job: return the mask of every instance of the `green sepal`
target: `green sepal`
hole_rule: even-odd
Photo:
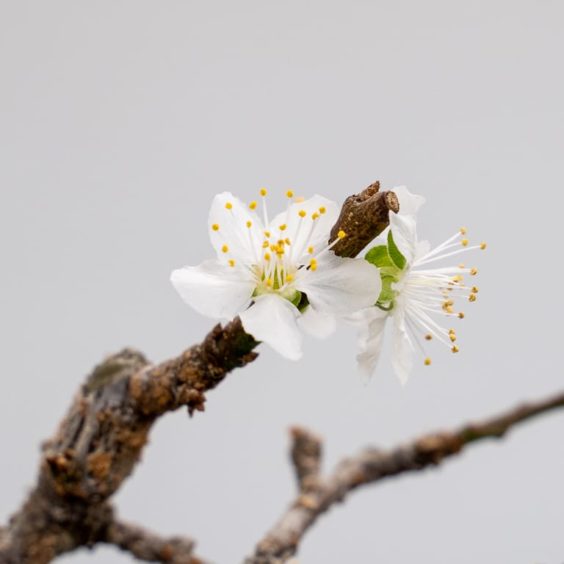
[[[387,243],[388,242],[387,250],[390,258],[396,267],[402,270],[406,267],[407,261],[397,246],[393,238],[391,229],[388,233]]]
[[[379,268],[394,266],[388,252],[388,249],[386,245],[379,245],[370,249],[365,255],[365,259],[370,263]]]

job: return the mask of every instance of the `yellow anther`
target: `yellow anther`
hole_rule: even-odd
[[[461,275],[455,275],[453,278],[453,282],[458,283],[463,281],[463,276]]]
[[[218,231],[220,227],[219,224],[215,223],[213,225],[212,223],[212,227],[211,225],[213,231]]]
[[[313,254],[314,250],[314,247],[313,246],[309,246],[307,250],[308,254]]]
[[[253,227],[252,226],[252,221],[248,220],[246,223],[246,227],[249,228]]]
[[[294,197],[294,192],[292,190],[288,190],[286,193],[286,197],[291,199],[292,198]]]
[[[432,340],[432,335],[430,334],[426,334],[425,337],[425,339],[429,341]]]
[[[472,276],[477,275],[478,271],[477,268],[473,267],[470,271],[470,273]]]
[[[266,261],[270,261],[271,257],[270,253],[266,253],[264,254],[264,258]]]
[[[291,245],[291,240],[288,238],[287,237],[284,241],[286,245]]]
[[[224,244],[221,249],[223,253],[227,253],[229,250],[229,249],[228,245]]]
[[[265,249],[269,247],[269,242],[265,240],[262,245],[263,246],[261,247]]]
[[[451,341],[451,342],[455,342],[457,338],[455,334],[450,332],[449,337]]]
[[[271,236],[271,235],[270,231],[266,230],[265,232],[264,230],[264,234],[266,238],[270,238]]]
[[[315,212],[314,212],[311,217],[312,217],[312,220],[316,220],[320,217],[319,213]]]
[[[302,218],[303,218],[307,215],[305,210],[300,210],[298,213],[298,215]]]
[[[279,230],[282,231],[286,230],[287,226],[286,224],[283,224],[279,226]]]
[[[472,293],[469,296],[468,300],[471,302],[475,302],[477,298],[476,294]]]
[[[461,263],[457,266],[461,269],[464,269],[465,268],[465,264],[463,263]]]
[[[311,270],[314,271],[317,269],[317,260],[314,258],[313,257],[310,261],[310,265],[309,265]]]
[[[346,237],[346,233],[342,230],[340,230],[337,235],[338,238],[340,239],[344,239]]]
[[[479,292],[479,288],[477,286],[473,286],[471,290],[472,293],[477,293]]]
[[[326,212],[326,208],[325,206],[321,206],[319,209],[319,213],[321,214],[325,214]]]
[[[288,274],[285,279],[286,282],[292,282],[294,280],[294,276],[290,274]]]
[[[230,267],[234,267],[235,265],[235,260],[233,259],[229,259],[228,263]]]
[[[430,366],[432,362],[430,357],[428,357],[424,359],[424,365],[426,366]]]
[[[469,240],[465,238],[461,240],[461,245],[465,247],[468,246],[469,242]]]
[[[266,285],[270,287],[270,285],[271,287],[273,282],[271,278],[267,278],[266,281]]]
[[[255,210],[256,209],[258,204],[257,203],[256,201],[253,201],[249,203],[249,207],[251,210]]]
[[[458,315],[459,319],[464,319],[465,315],[464,312],[459,312]]]
[[[452,306],[448,306],[443,309],[449,314],[453,314],[454,312],[453,308]]]
[[[226,202],[225,207],[226,209],[231,210],[233,206],[231,202]]]
[[[453,345],[451,349],[452,352],[454,353],[458,353],[460,349],[459,348],[458,346],[454,345]]]
[[[465,227],[461,227],[459,231],[461,233],[459,234],[465,235],[467,232],[467,228]]]
[[[267,191],[266,188],[261,188],[259,192],[262,197],[265,197],[267,195]]]
[[[485,250],[487,248],[487,244],[485,242],[481,242],[483,243],[480,243],[480,248],[481,250]]]

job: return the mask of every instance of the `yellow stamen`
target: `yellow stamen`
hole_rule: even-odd
[[[267,195],[267,191],[266,188],[261,188],[259,192],[262,197],[265,197]]]
[[[321,206],[319,209],[319,213],[321,214],[325,214],[326,212],[326,208],[325,206]]]
[[[459,312],[458,315],[459,319],[464,319],[465,315],[464,312]]]
[[[307,250],[307,251],[309,254],[313,254],[314,250],[314,247],[313,246],[309,246]]]
[[[220,227],[219,224],[215,223],[216,224],[212,224],[212,227],[211,225],[213,231],[218,231]]]
[[[231,210],[233,206],[231,202],[226,202],[225,207],[226,209]]]
[[[465,235],[467,232],[467,228],[465,227],[461,227],[459,231],[461,233],[459,234]]]
[[[453,345],[451,349],[452,352],[454,353],[458,353],[460,349],[459,348],[458,346],[454,345]]]
[[[271,236],[271,235],[270,231],[264,231],[264,234],[266,238],[270,238]]]
[[[286,277],[286,282],[292,282],[294,280],[294,276],[290,274],[289,273]]]
[[[476,294],[472,293],[469,296],[468,300],[471,302],[475,302],[477,298]]]
[[[223,253],[227,253],[229,250],[229,249],[228,245],[224,244],[221,249]]]
[[[246,223],[247,228],[251,228],[252,226],[252,221],[248,220]]]
[[[291,240],[288,238],[287,237],[284,241],[286,245],[291,245]]]
[[[452,334],[449,334],[449,339],[450,337],[451,342],[455,342],[457,338],[455,334],[454,333],[450,333]]]
[[[340,230],[337,235],[338,238],[342,240],[343,239],[346,237],[346,233],[342,230]]]
[[[320,213],[314,212],[312,215],[312,220],[314,220],[314,221],[320,217],[319,214]]]
[[[463,263],[461,263],[457,266],[461,269],[464,269],[465,268],[465,264]]]
[[[306,215],[306,211],[304,210],[300,210],[298,213],[298,215],[302,218],[304,218]]]
[[[231,259],[229,259],[228,263],[230,267],[234,267],[235,265],[235,260]]]
[[[287,226],[286,224],[283,224],[279,226],[280,231],[282,231],[286,230]]]
[[[431,359],[432,358],[428,357],[424,359],[424,365],[426,366],[430,366],[431,364]]]
[[[266,285],[270,287],[270,285],[271,287],[273,282],[271,278],[268,278],[266,281]]]
[[[477,286],[473,286],[471,290],[472,293],[477,293],[479,292],[479,288]]]
[[[461,245],[465,247],[468,246],[469,242],[469,240],[465,238],[461,240]]]
[[[429,341],[432,340],[432,335],[430,334],[426,334],[425,337],[425,339]]]
[[[264,254],[264,258],[266,261],[270,261],[271,257],[270,253],[266,253]]]
[[[256,201],[253,201],[249,203],[249,207],[251,210],[255,210],[256,209],[258,204],[257,203]]]
[[[292,190],[288,190],[286,193],[286,197],[290,199],[294,197],[294,192]]]
[[[262,245],[262,248],[266,248],[265,249],[269,247],[269,242],[265,240]]]
[[[470,274],[473,276],[477,275],[478,271],[477,268],[473,267],[470,271]]]
[[[481,250],[485,250],[487,248],[487,244],[485,242],[481,242],[483,243],[480,243],[480,248]]]
[[[316,271],[317,267],[317,262],[315,258],[312,258],[310,261],[310,268],[312,271]]]

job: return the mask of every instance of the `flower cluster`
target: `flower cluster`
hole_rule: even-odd
[[[172,271],[171,281],[183,300],[203,315],[224,320],[239,316],[245,331],[289,359],[298,360],[302,353],[302,332],[321,338],[331,335],[340,319],[359,327],[359,366],[364,373],[371,374],[374,370],[381,350],[385,326],[389,318],[393,329],[393,368],[402,382],[406,381],[412,366],[412,356],[417,347],[424,351],[422,340],[436,340],[447,345],[454,352],[458,352],[456,330],[443,328],[436,320],[437,314],[463,319],[464,312],[456,310],[455,301],[462,297],[474,302],[479,288],[464,284],[464,275],[476,275],[478,270],[461,265],[433,268],[428,265],[463,252],[485,247],[485,243],[470,246],[463,229],[431,251],[428,243],[418,241],[416,230],[416,214],[424,199],[401,187],[394,189],[400,203],[400,213],[390,215],[390,226],[381,241],[376,241],[364,257],[345,258],[334,255],[332,247],[348,234],[340,230],[334,241],[330,243],[330,232],[340,212],[336,204],[320,196],[305,200],[288,191],[286,210],[269,220],[266,189],[260,189],[260,200],[245,204],[226,191],[213,199],[209,217],[209,234],[217,256],[197,266],[188,266]],[[430,365],[431,359],[423,352],[424,364]]]

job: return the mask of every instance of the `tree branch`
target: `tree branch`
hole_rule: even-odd
[[[114,520],[108,527],[102,542],[114,545],[140,560],[150,562],[159,562],[171,564],[204,564],[203,560],[193,556],[194,541],[179,537],[164,539],[138,526]]]
[[[179,357],[152,366],[140,352],[128,349],[110,357],[95,368],[79,391],[55,435],[44,444],[37,483],[22,507],[11,519],[7,527],[0,530],[0,563],[5,564],[46,564],[59,555],[82,546],[90,546],[97,542],[106,542],[107,527],[115,526],[109,500],[131,473],[139,459],[153,424],[164,413],[186,406],[190,414],[204,409],[205,393],[219,384],[232,369],[246,365],[258,356],[253,350],[259,344],[244,331],[240,319],[236,318],[224,327],[217,325],[202,342],[184,351]],[[335,229],[345,229],[348,233],[348,243],[335,251],[340,256],[354,256],[387,225],[390,196],[378,197],[376,183],[357,196],[347,200]],[[365,226],[355,233],[354,225]],[[360,198],[363,205],[354,203]],[[366,224],[373,225],[369,231]]]
[[[467,445],[488,438],[501,438],[514,426],[546,412],[564,407],[564,392],[535,403],[528,403],[481,422],[468,424],[455,431],[429,434],[403,446],[386,451],[370,448],[350,458],[342,460],[328,477],[318,479],[315,487],[299,494],[275,525],[258,544],[253,555],[246,560],[245,564],[281,564],[295,554],[304,535],[320,516],[335,504],[342,502],[349,493],[361,486],[375,483],[385,478],[438,465],[445,459],[461,452]],[[296,472],[300,474],[294,453],[303,437],[311,436],[307,430],[294,428],[291,432],[294,440],[291,452]]]

